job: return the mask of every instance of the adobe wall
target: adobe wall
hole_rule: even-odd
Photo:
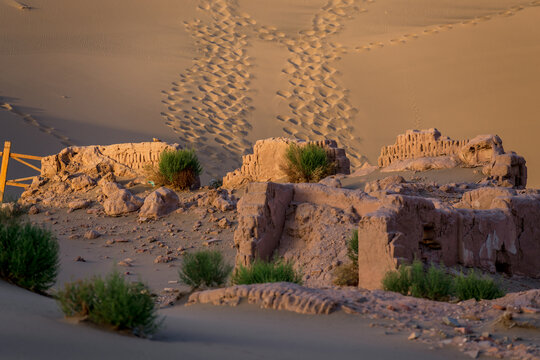
[[[304,146],[308,144],[314,144],[325,148],[329,157],[336,164],[336,173],[346,174],[350,174],[350,162],[345,153],[345,150],[337,147],[337,143],[333,140],[315,141],[307,141],[285,138],[268,138],[270,139],[258,140],[253,147],[253,154],[249,154],[242,157],[242,167],[231,172],[227,173],[223,180],[223,186],[226,188],[236,188],[251,182],[263,182],[267,181],[280,182],[287,182],[287,176],[283,168],[286,164],[285,159],[285,154],[287,149],[291,143],[295,143],[300,146]]]
[[[482,269],[486,271],[540,277],[540,198],[539,194],[521,195],[514,195],[502,192],[496,188],[480,188],[455,207],[443,205],[433,200],[410,196],[390,195],[384,199],[385,204],[380,209],[363,217],[359,225],[359,277],[361,286],[371,289],[380,288],[382,278],[387,271],[396,269],[399,264],[411,262],[415,259],[420,259],[427,263],[443,263],[447,266],[460,265]]]
[[[161,142],[145,142],[143,143],[132,143],[116,144],[105,146],[74,146],[63,149],[60,153],[46,157],[42,159],[41,176],[50,178],[57,174],[65,172],[69,174],[83,173],[91,175],[96,175],[101,173],[112,172],[118,176],[140,176],[144,174],[143,168],[150,164],[157,164],[160,154],[165,150],[177,150],[181,148],[178,144],[169,144]]]

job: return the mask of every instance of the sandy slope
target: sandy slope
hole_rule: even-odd
[[[374,359],[394,359],[398,350],[400,359],[451,359],[464,358],[463,354],[447,349],[434,351],[426,349],[423,345],[407,341],[401,336],[381,336],[383,331],[371,329],[365,320],[343,314],[336,314],[325,316],[309,316],[258,309],[246,305],[239,308],[204,306],[177,306],[159,312],[165,317],[164,328],[156,335],[154,341],[125,336],[86,326],[70,324],[62,319],[62,315],[54,300],[34,294],[0,281],[0,340],[0,359],[116,359],[120,358],[139,359],[171,358],[198,359],[325,359],[332,357],[347,359],[367,358]]]
[[[11,129],[0,134],[0,141],[9,138],[20,144],[32,128],[41,130],[39,138],[19,152],[50,153],[65,145],[147,140],[156,137],[196,147],[201,152],[208,176],[224,173],[240,163],[240,156],[258,138],[283,135],[312,139],[331,136],[346,148],[357,166],[366,156],[374,163],[381,146],[392,142],[404,129],[438,127],[443,133],[457,138],[470,137],[480,133],[498,133],[508,149],[522,153],[528,161],[531,186],[540,186],[540,159],[535,149],[535,137],[539,127],[536,96],[540,89],[540,2],[536,0],[383,1],[339,0],[324,1],[208,0],[111,1],[98,0],[86,3],[63,0],[26,0],[33,9],[23,11],[14,0],[0,0],[0,120]],[[12,131],[14,118],[20,121],[21,130]]]

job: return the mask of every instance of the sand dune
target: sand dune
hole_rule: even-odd
[[[60,145],[149,140],[155,137],[198,149],[205,166],[203,181],[238,166],[242,156],[258,138],[285,135],[302,139],[332,138],[348,150],[354,166],[375,161],[381,146],[388,144],[405,129],[437,127],[452,137],[463,138],[482,133],[496,133],[503,138],[506,148],[523,154],[529,163],[530,185],[540,186],[540,158],[535,150],[535,134],[539,129],[536,95],[540,89],[540,27],[540,0],[531,0],[385,1],[335,0],[301,1],[161,0],[153,2],[118,0],[114,2],[99,0],[86,5],[65,0],[20,2],[4,0],[0,3],[0,64],[5,71],[0,72],[0,116],[3,122],[15,114],[29,127],[37,128]],[[30,147],[26,152],[34,153],[39,149]]]

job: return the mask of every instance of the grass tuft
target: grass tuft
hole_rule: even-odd
[[[474,270],[469,272],[467,275],[461,274],[455,278],[454,286],[455,290],[455,294],[460,300],[477,299],[475,300],[488,299],[495,299],[504,296],[504,293],[496,284],[493,279],[486,277],[480,277]]]
[[[312,144],[308,144],[304,146],[300,146],[294,143],[291,143],[288,148],[285,155],[286,160],[286,164],[284,168],[290,182],[317,182],[327,176],[333,174],[334,170],[334,165],[329,159],[326,150],[322,147]]]
[[[414,261],[412,265],[401,265],[397,271],[391,271],[386,273],[382,281],[383,289],[389,291],[398,292],[404,295],[410,295],[416,297],[439,301],[448,300],[451,296],[455,296],[460,300],[474,299],[478,300],[483,299],[492,299],[503,296],[504,292],[500,289],[491,278],[480,278],[473,270],[466,276],[462,274],[458,276],[452,276],[447,274],[446,270],[442,265],[437,267],[432,264],[426,271],[423,264],[419,261]]]
[[[78,316],[98,325],[109,326],[116,330],[128,331],[138,336],[147,336],[156,332],[161,324],[158,317],[154,301],[147,286],[140,282],[132,283],[125,280],[123,276],[115,271],[104,278],[99,277],[65,284],[64,290],[58,292],[57,299],[64,314],[69,317]]]
[[[179,272],[179,276],[182,282],[196,289],[202,286],[210,287],[215,286],[222,286],[233,269],[230,265],[225,264],[221,253],[217,251],[200,251],[193,253],[189,253],[185,255],[183,263]]]
[[[266,283],[277,282],[289,282],[298,284],[302,284],[302,273],[295,271],[292,262],[282,260],[264,261],[257,259],[248,267],[240,265],[236,269],[232,278],[232,283],[237,285],[246,284]]]
[[[169,186],[177,190],[188,190],[196,184],[198,176],[202,173],[202,167],[194,150],[179,150],[175,151],[165,151],[161,153],[157,169],[150,167],[146,169],[150,180],[157,186]]]
[[[358,268],[358,230],[354,229],[351,236],[347,243],[347,255],[351,262],[348,264],[344,264],[337,267],[334,271],[334,278],[333,283],[338,286],[358,286],[359,279]]]
[[[49,231],[28,223],[22,223],[12,218],[10,221],[0,221],[0,276],[6,280],[17,285],[35,292],[41,293],[50,288],[55,282],[58,273],[59,261],[59,246],[57,241],[53,234]]]

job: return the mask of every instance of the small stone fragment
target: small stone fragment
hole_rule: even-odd
[[[73,260],[76,262],[86,262],[86,261],[83,257],[79,256],[78,256]]]
[[[155,258],[154,263],[168,263],[174,260],[174,258],[169,256],[161,255],[160,255]]]
[[[101,236],[102,235],[98,232],[94,230],[92,230],[85,233],[84,236],[87,239],[95,239]]]
[[[420,336],[415,332],[413,332],[409,335],[408,340],[414,340],[418,338]]]

